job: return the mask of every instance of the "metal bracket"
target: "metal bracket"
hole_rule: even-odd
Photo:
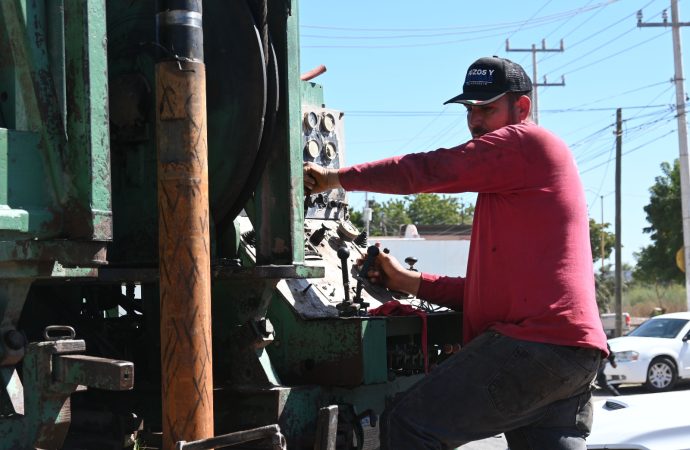
[[[330,406],[321,408],[318,415],[316,433],[316,437],[314,446],[314,450],[336,450],[336,440],[338,421],[338,405],[332,405]]]
[[[219,448],[224,448],[234,446],[248,442],[271,438],[271,450],[287,450],[285,438],[280,431],[280,427],[276,424],[248,430],[231,433],[206,439],[189,442],[179,440],[176,444],[176,450],[209,450]]]

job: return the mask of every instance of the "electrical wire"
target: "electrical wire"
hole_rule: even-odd
[[[658,136],[653,139],[646,142],[632,149],[622,153],[622,156],[624,156],[643,148],[650,144],[659,140],[660,139],[676,132],[677,130],[674,129],[662,135]],[[605,162],[582,171],[580,171],[580,175],[581,174],[587,173],[597,168],[602,166],[604,164],[610,161],[605,161]]]
[[[411,110],[407,111],[401,110],[349,110],[347,113],[348,117],[379,117],[383,116],[400,117],[416,117],[433,116],[435,119],[441,116],[466,116],[466,112],[442,111],[417,111]],[[590,108],[578,108],[552,109],[540,110],[540,112],[547,112],[555,114],[577,112],[614,111],[620,107],[613,107]],[[627,109],[669,108],[669,103],[645,105],[633,105],[623,107]]]
[[[302,28],[318,28],[332,30],[398,31],[405,30],[428,31],[421,35],[375,36],[345,36],[301,34],[301,38],[351,40],[371,40],[421,38],[463,34],[473,34],[470,38],[432,42],[421,42],[405,44],[371,45],[339,44],[324,44],[312,45],[303,43],[301,48],[366,48],[370,49],[381,48],[399,48],[422,47],[453,44],[462,42],[475,41],[501,36],[505,36],[505,26],[494,27],[490,26],[485,26],[421,29],[375,29],[307,26],[303,25]],[[572,15],[577,15],[587,12],[591,9],[600,8],[618,0],[610,0],[587,8],[581,8],[541,18],[511,23],[511,27],[518,26],[518,30],[512,32],[512,34],[529,29],[537,28],[549,23],[562,20]],[[495,31],[502,30],[498,33],[477,35],[478,31],[466,31],[471,28],[481,28],[480,33],[489,33]],[[442,32],[438,30],[462,30],[460,31]]]
[[[617,25],[631,18],[636,16],[637,11],[626,15],[622,18],[612,24],[610,24],[596,32],[590,33],[585,38],[568,45],[568,49],[570,50],[591,39],[598,36],[602,33],[610,30]],[[590,16],[587,20],[574,29],[569,33],[563,37],[563,39],[569,35],[573,32],[578,30],[578,27],[586,23],[602,11],[603,11],[603,7],[602,9],[597,10],[594,15]],[[542,58],[539,62],[541,62],[555,55],[556,54],[550,54]],[[652,0],[645,5],[640,9],[644,9],[656,1],[657,0]],[[615,42],[615,38],[608,41],[611,42]]]
[[[633,142],[642,137],[648,136],[650,132],[662,127],[666,125],[676,118],[675,114],[671,113],[657,120],[647,122],[635,127],[627,127],[624,131],[624,137],[627,143]],[[604,155],[604,151],[591,156],[584,160],[584,155],[579,155],[579,160],[586,164],[594,161]],[[608,144],[604,147],[608,149]]]
[[[598,51],[618,41],[624,36],[638,29],[637,26],[627,29],[627,30],[615,37],[608,40],[599,46],[586,52],[586,55],[589,56]],[[630,14],[612,25],[608,26],[596,33],[592,33],[586,38],[569,46],[570,49],[602,33],[611,29],[611,28],[624,20],[627,20],[635,14]],[[552,75],[553,73],[582,60],[581,56],[580,58],[575,58],[567,63],[550,70],[546,75]],[[599,59],[594,63],[584,66],[566,73],[569,74],[580,70],[585,67],[592,65],[610,57]],[[610,56],[616,56],[637,46],[633,46]],[[655,37],[643,42],[648,42],[659,36]],[[659,16],[662,12],[658,12],[654,17]],[[652,4],[651,2],[646,5]]]
[[[666,32],[663,32],[651,38],[638,43],[617,52],[608,55],[602,58],[590,63],[584,65],[565,73],[565,75],[571,74],[592,66],[606,60],[609,60],[614,57],[622,54],[635,48],[653,41],[667,34]]]
[[[639,137],[646,136],[649,132],[666,125],[676,117],[675,112],[670,111],[661,117],[651,121],[648,121],[634,127],[627,127],[624,132],[624,136],[627,142],[633,142]],[[608,148],[608,141],[601,149],[597,148],[579,153],[576,159],[580,166],[594,161],[603,156]],[[605,128],[606,130],[614,128],[614,123]],[[624,120],[624,125],[628,126],[628,120]]]
[[[524,24],[524,20],[510,22],[504,22],[491,25],[475,25],[447,27],[415,28],[377,28],[355,27],[340,27],[317,25],[309,25],[301,24],[300,28],[329,30],[350,31],[383,32],[434,32],[452,30],[472,30],[489,28],[494,29],[510,28]],[[582,7],[557,13],[532,20],[535,22],[540,23],[544,22],[548,23],[560,20],[564,17],[568,17],[572,15],[578,15],[599,8],[607,6],[621,0],[609,0],[587,7]]]
[[[564,21],[554,29],[550,32],[544,36],[544,39],[548,39],[550,37],[572,20],[575,16],[572,16],[568,18],[568,19]],[[594,16],[595,16],[600,12],[604,10],[604,8],[600,8],[595,12]],[[584,6],[585,8],[595,0],[589,0],[589,2]],[[591,20],[591,17],[584,20],[586,21],[579,25],[581,25],[585,23],[590,20]],[[563,39],[568,36],[562,36],[561,39]],[[609,5],[604,5],[607,6]],[[576,27],[577,28],[580,26]]]
[[[524,28],[524,24],[526,24],[533,20],[537,15],[540,12],[547,6],[551,3],[552,0],[547,0],[546,3],[541,6],[534,14],[515,30],[506,38],[506,42],[517,33],[523,29]],[[498,49],[494,51],[494,54],[496,54],[501,50],[501,46]]]
[[[641,91],[664,84],[668,84],[670,82],[667,80],[655,83],[640,87],[635,88],[616,94],[607,97],[603,97],[597,100],[585,103],[559,111],[573,111],[578,110],[587,106],[599,103],[619,97],[635,93],[639,93]],[[645,106],[639,107],[633,107],[636,108],[644,108],[650,106],[649,105]],[[597,109],[584,109],[584,111],[591,111]],[[549,111],[541,109],[541,112]]]

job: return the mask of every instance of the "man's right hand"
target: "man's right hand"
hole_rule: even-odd
[[[308,162],[303,164],[304,189],[307,194],[311,193],[312,194],[322,192],[327,190],[341,187],[338,178],[338,173],[337,169],[329,169],[310,162]]]
[[[369,270],[367,276],[371,283],[381,285],[392,290],[404,292],[416,296],[419,289],[421,278],[421,273],[403,268],[399,262],[392,256],[380,251],[373,265]],[[361,265],[363,261],[359,260],[357,264]]]

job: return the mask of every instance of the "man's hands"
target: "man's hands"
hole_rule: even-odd
[[[376,258],[375,262],[369,270],[367,275],[371,283],[382,285],[391,290],[404,292],[416,296],[419,289],[421,278],[421,273],[403,268],[399,262],[393,257],[381,251]],[[364,261],[358,261],[359,266]]]
[[[303,164],[304,188],[306,194],[312,194],[322,192],[327,190],[341,187],[338,177],[338,169],[328,169],[313,163],[308,162]]]

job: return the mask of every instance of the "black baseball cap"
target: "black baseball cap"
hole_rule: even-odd
[[[463,93],[443,103],[459,103],[479,106],[493,102],[508,92],[514,92],[527,93],[532,91],[532,83],[522,67],[518,64],[504,58],[495,56],[480,58],[469,67],[463,86]]]

